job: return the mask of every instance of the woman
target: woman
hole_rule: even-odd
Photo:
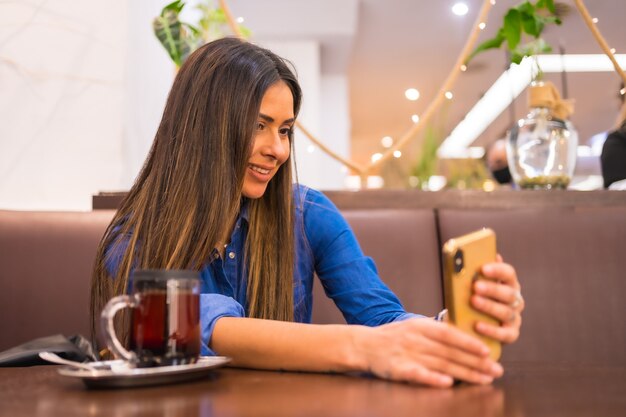
[[[406,313],[398,300],[380,280],[371,261],[362,254],[352,232],[333,204],[319,192],[292,184],[290,158],[294,124],[301,103],[301,92],[294,75],[280,58],[269,51],[229,37],[205,45],[190,56],[177,75],[148,159],[136,182],[111,223],[99,248],[92,286],[92,324],[109,298],[127,291],[132,268],[195,269],[202,273],[201,313],[203,353],[230,356],[235,366],[306,371],[368,371],[383,378],[450,387],[454,378],[476,383],[488,383],[502,374],[501,366],[488,358],[488,349],[482,342],[445,323]],[[485,283],[475,289],[475,306],[505,323],[501,327],[479,322],[477,330],[504,342],[513,342],[518,336],[523,305],[516,305],[520,288],[512,266],[500,263],[485,266],[484,273],[506,285]],[[351,325],[309,325],[311,314],[311,290],[314,271],[319,275],[326,289]]]

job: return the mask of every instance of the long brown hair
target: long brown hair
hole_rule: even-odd
[[[241,208],[243,180],[251,150],[260,106],[265,90],[281,79],[289,86],[293,95],[294,115],[298,114],[301,101],[301,91],[295,76],[282,59],[266,49],[232,38],[224,38],[205,45],[191,54],[176,76],[166,104],[163,116],[147,159],[137,179],[108,227],[98,249],[91,287],[91,311],[92,337],[95,343],[97,323],[102,308],[111,297],[127,292],[129,273],[139,268],[200,270],[210,259],[210,254],[230,230]],[[249,201],[249,230],[246,242],[245,257],[248,273],[248,311],[250,317],[293,321],[294,206],[290,157],[279,169],[261,198]],[[122,340],[126,343],[128,336],[127,315],[122,315],[116,324]],[[114,271],[108,271],[113,263],[118,268]]]

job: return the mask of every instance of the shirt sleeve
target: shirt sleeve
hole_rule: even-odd
[[[200,293],[200,315],[201,337],[201,354],[205,356],[214,356],[217,354],[209,348],[210,342],[215,324],[220,317],[244,317],[245,313],[244,308],[237,301],[230,297],[219,294],[211,293]],[[105,267],[111,278],[115,276],[119,267],[123,254],[127,248],[130,237],[129,235],[123,235],[116,238],[113,244],[106,248],[105,253]],[[128,280],[128,292],[132,285],[132,273]]]
[[[327,295],[332,299],[343,314],[347,323],[374,326],[421,316],[406,312],[398,299],[379,277],[376,267],[372,259],[364,255],[350,227],[339,211],[329,199],[320,192],[308,188],[304,202],[304,226],[306,235],[315,260],[315,269]]]
[[[215,352],[209,348],[210,342],[215,324],[220,317],[244,317],[245,313],[244,308],[236,301],[233,298],[219,294],[200,294],[201,340],[201,355],[206,356],[216,356]]]

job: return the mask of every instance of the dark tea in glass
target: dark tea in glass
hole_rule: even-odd
[[[103,311],[102,318],[105,330],[105,338],[109,347],[116,355],[127,359],[139,367],[186,364],[195,362],[200,354],[199,273],[189,271],[158,270],[139,270],[132,275],[132,292],[130,296],[116,297],[109,302]],[[127,307],[132,307],[129,353],[123,348],[112,330],[112,318],[118,310]]]

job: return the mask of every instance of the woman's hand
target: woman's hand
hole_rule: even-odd
[[[502,258],[498,255],[498,262],[484,265],[481,272],[491,280],[477,280],[474,284],[474,294],[471,298],[471,303],[474,308],[491,316],[498,320],[502,325],[495,325],[483,322],[476,323],[476,331],[484,335],[505,343],[512,343],[518,339],[522,320],[521,313],[524,309],[525,303],[521,293],[521,288],[514,268],[510,265],[502,262]]]
[[[488,384],[504,373],[501,365],[489,358],[489,348],[479,339],[465,333],[449,324],[425,318],[415,318],[372,328],[364,328],[354,340],[355,349],[365,361],[359,368],[368,370],[379,377],[390,380],[420,383],[438,387],[450,387],[456,379],[479,384]]]

